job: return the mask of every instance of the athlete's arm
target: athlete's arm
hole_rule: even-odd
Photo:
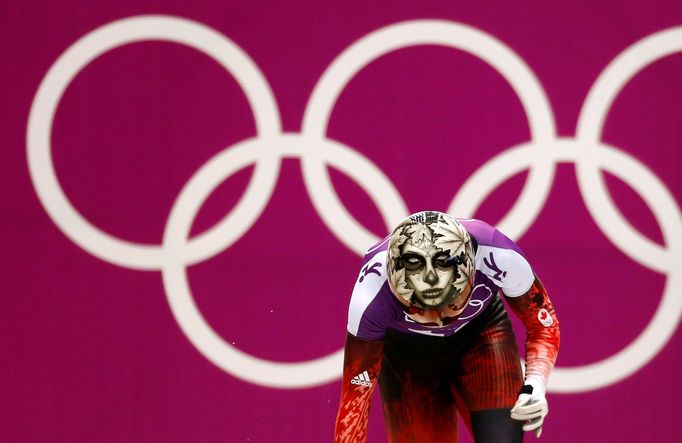
[[[507,297],[508,304],[524,324],[527,330],[526,347],[526,371],[524,385],[514,406],[511,410],[511,418],[524,422],[521,428],[525,431],[534,431],[537,438],[541,437],[544,418],[549,411],[545,393],[546,384],[549,374],[555,363],[559,347],[559,324],[553,307],[544,287],[538,278],[533,274],[534,280],[529,290],[518,297]]]
[[[369,341],[358,338],[348,332],[344,349],[344,364],[341,397],[335,425],[334,443],[365,443],[367,438],[368,419],[372,393],[376,385],[381,364],[383,351],[383,341]]]
[[[560,339],[559,323],[554,308],[544,287],[536,275],[533,283],[527,292],[517,297],[506,297],[507,302],[513,311],[522,321],[527,331],[525,356],[526,362],[526,380],[531,379],[537,380],[545,386],[550,372],[554,366],[558,354]]]

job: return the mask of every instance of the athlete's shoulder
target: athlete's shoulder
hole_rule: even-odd
[[[375,256],[383,252],[387,251],[390,238],[390,235],[385,237],[373,245],[365,252],[363,260],[363,264],[365,264],[372,260]]]
[[[377,340],[383,338],[385,331],[396,316],[395,301],[388,286],[386,267],[388,237],[369,248],[364,257],[362,266],[356,280],[350,300],[348,314],[348,332],[360,338],[368,340]]]
[[[524,255],[521,249],[516,243],[495,227],[479,219],[457,219],[458,222],[462,224],[467,231],[474,240],[479,245],[494,247],[500,249],[507,249],[515,251],[522,256]]]
[[[475,269],[488,277],[492,283],[501,288],[505,295],[515,297],[523,294],[529,289],[535,277],[532,269],[519,246],[504,234],[494,227],[483,221],[475,219],[458,220],[476,241],[477,245],[475,257]]]

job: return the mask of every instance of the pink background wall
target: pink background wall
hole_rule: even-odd
[[[361,251],[403,215],[423,209],[449,210],[456,216],[475,216],[497,225],[518,241],[550,292],[562,324],[562,347],[549,393],[550,409],[542,440],[548,442],[678,441],[682,393],[679,317],[682,306],[682,153],[682,4],[678,1],[506,2],[497,6],[466,2],[278,2],[27,1],[2,5],[2,173],[2,308],[0,312],[0,433],[2,441],[133,441],[330,442],[338,399],[341,348],[345,331],[347,301],[359,268]],[[392,24],[362,63],[355,52],[343,60],[359,68],[342,74],[338,98],[325,89],[331,108],[326,131],[323,112],[309,101],[315,87],[340,54]],[[157,38],[174,30],[179,37],[225,51],[231,74],[199,49]],[[379,402],[375,400],[369,442],[385,441]],[[116,35],[128,43],[137,23],[156,38],[113,47]],[[87,56],[94,43],[113,46],[93,61],[64,58],[66,53]],[[324,195],[327,171],[342,204]],[[164,15],[133,21],[129,17],[148,14]],[[230,214],[223,231],[213,227]],[[315,169],[316,159],[333,165]]]

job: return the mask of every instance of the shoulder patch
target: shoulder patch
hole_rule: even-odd
[[[538,311],[538,316],[537,314],[538,319],[543,326],[547,327],[551,327],[554,322],[553,318],[552,318],[547,309],[543,308]]]

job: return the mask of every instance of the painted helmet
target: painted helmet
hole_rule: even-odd
[[[402,304],[422,312],[439,310],[455,314],[462,311],[470,298],[474,274],[474,249],[470,235],[460,223],[447,214],[435,211],[425,211],[410,215],[395,228],[390,236],[387,262],[388,280],[393,293]]]

